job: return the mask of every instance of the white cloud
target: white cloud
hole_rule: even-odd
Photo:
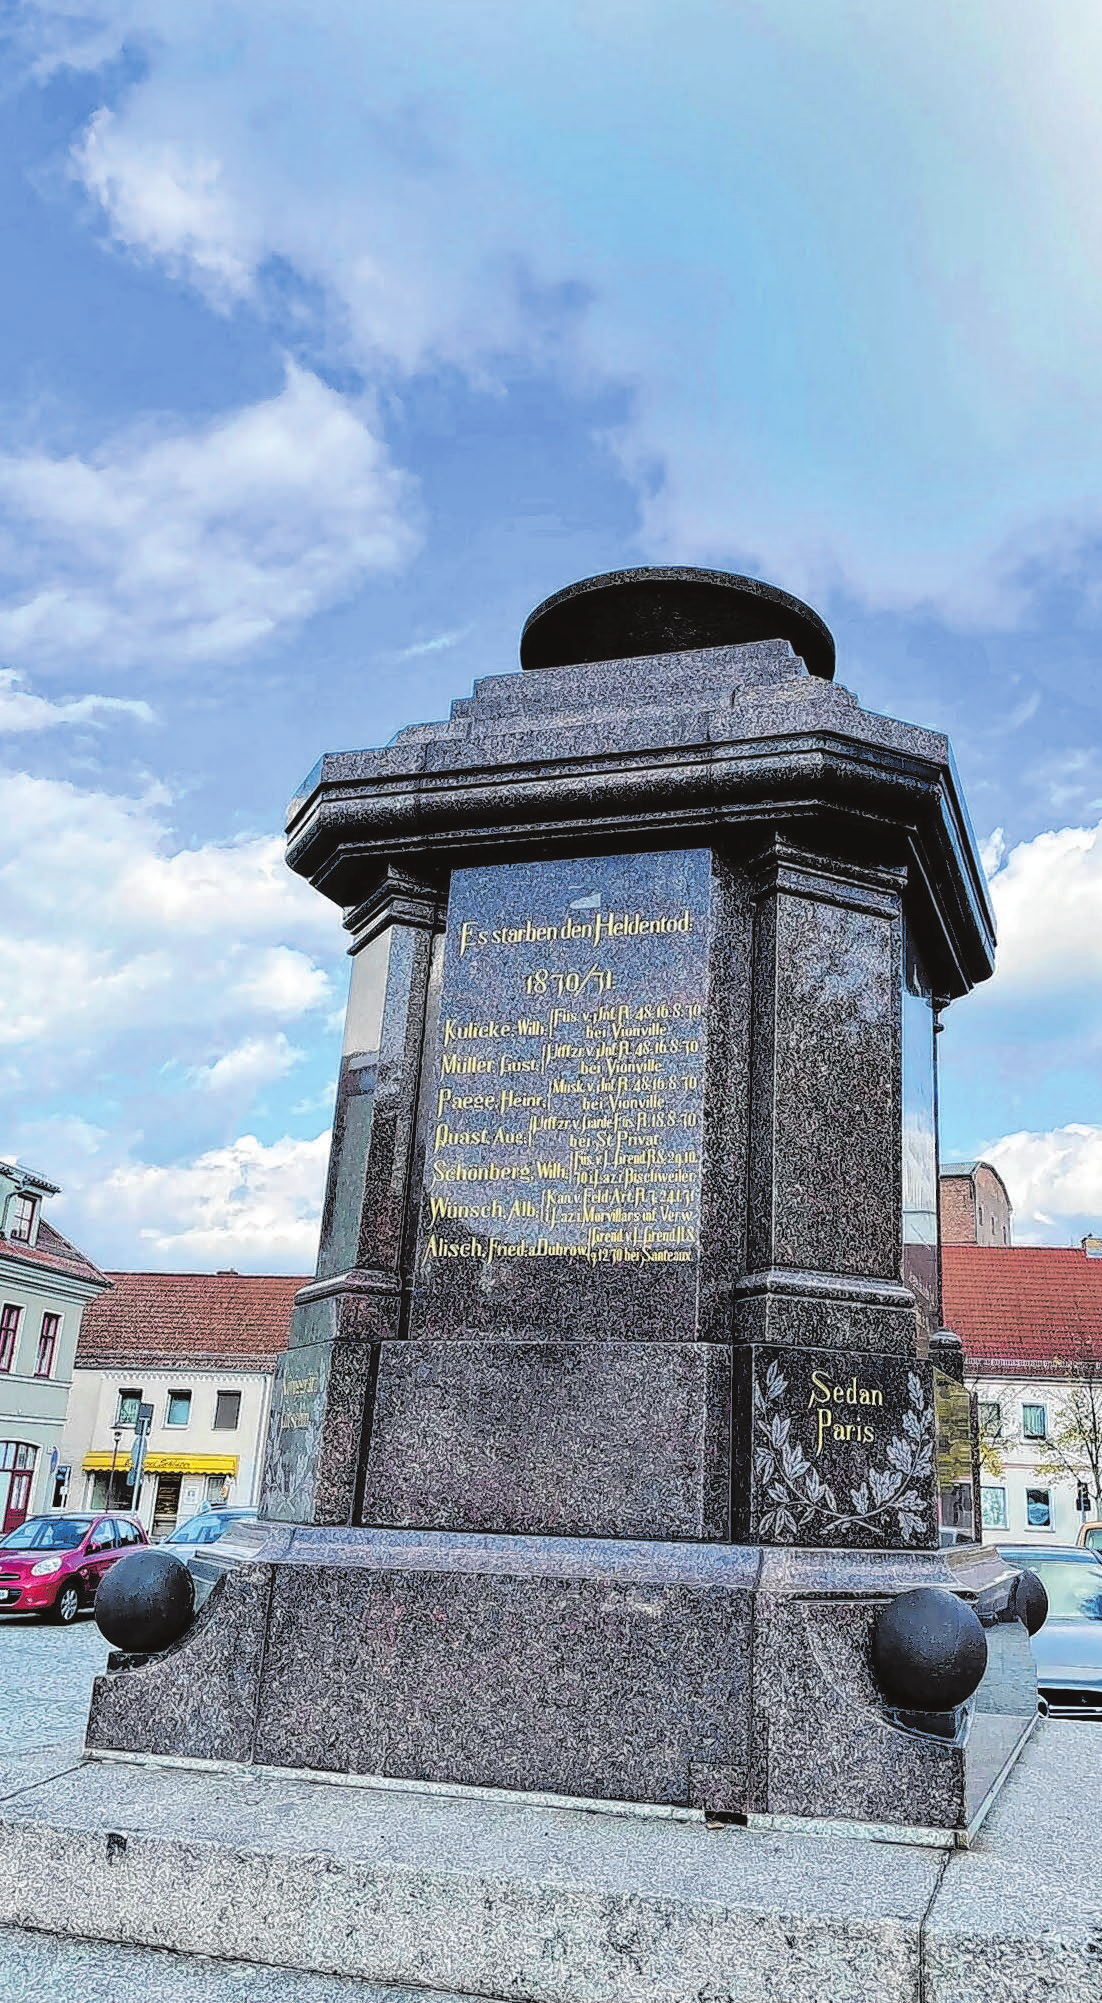
[[[93,694],[54,702],[32,693],[23,686],[23,678],[13,670],[0,670],[0,733],[26,733],[84,724],[98,724],[108,715],[129,715],[143,722],[152,722],[154,713],[149,704],[142,700],[123,699]]]
[[[251,257],[240,243],[235,210],[224,189],[220,164],[216,159],[190,156],[173,144],[150,140],[137,148],[120,146],[118,124],[109,110],[102,109],[94,115],[74,153],[74,168],[110,217],[121,240],[165,259],[173,268],[189,270],[207,285],[216,300],[239,297],[251,290],[255,247]]]
[[[615,382],[634,398],[617,444],[639,491],[650,553],[753,563],[814,594],[841,583],[883,605],[933,601],[962,620],[1014,621],[1028,598],[1022,566],[1072,567],[1102,519],[1094,439],[1102,408],[1095,359],[1102,332],[1102,225],[1095,196],[1102,156],[1093,84],[1102,50],[1095,0],[1065,0],[1059,33],[1025,0],[975,0],[965,37],[953,2],[751,0],[724,10],[709,0],[603,0],[567,10],[329,0],[38,0],[23,18],[38,63],[96,64],[124,48],[142,52],[141,77],[89,123],[73,163],[117,242],[189,276],[221,305],[262,301],[273,269],[300,282],[302,322],[376,378],[445,365],[484,380],[507,354],[560,368],[567,382]]]
[[[1015,1132],[985,1146],[981,1152],[1001,1173],[1014,1205],[1014,1229],[1017,1242],[1051,1242],[1060,1238],[1059,1221],[1076,1224],[1081,1228],[1064,1235],[1078,1237],[1093,1219],[1094,1228],[1102,1228],[1102,1126],[1073,1123],[1045,1132]]]
[[[1102,979],[1102,823],[1093,827],[1068,827],[1047,831],[1013,848],[989,877],[998,930],[997,975],[987,997],[994,1004],[1044,990],[1081,989],[1085,983]],[[989,860],[998,862],[1000,831],[990,839]]]
[[[37,1094],[52,1082],[87,1078],[88,1067],[122,1051],[128,1067],[137,1064],[137,1045],[149,1062],[214,1067],[252,1041],[286,1065],[288,1050],[275,1026],[312,1017],[318,1029],[337,998],[332,973],[341,949],[337,911],[285,868],[279,839],[260,835],[184,848],[175,841],[164,798],[127,799],[48,779],[0,773],[0,953],[6,970],[0,1040],[13,1067],[12,1084],[32,1066]]]
[[[308,1140],[281,1139],[267,1146],[250,1133],[192,1159],[162,1166],[139,1160],[123,1160],[85,1188],[80,1199],[81,1223],[94,1244],[104,1235],[116,1243],[124,1235],[134,1243],[134,1263],[148,1262],[156,1269],[208,1270],[231,1265],[243,1271],[313,1271],[316,1259],[318,1227],[329,1143],[328,1131]]]
[[[303,1052],[292,1045],[282,1031],[268,1037],[252,1036],[222,1054],[212,1062],[193,1068],[189,1075],[192,1083],[203,1091],[234,1094],[244,1092],[248,1095],[280,1079],[302,1061]]]
[[[12,531],[0,554],[0,647],[13,659],[38,662],[107,660],[116,666],[190,663],[236,656],[348,594],[371,572],[399,565],[413,550],[409,481],[393,467],[368,417],[307,371],[289,364],[282,392],[189,433],[181,430],[119,438],[89,457],[54,458],[43,452],[0,453],[0,515],[6,514]]]

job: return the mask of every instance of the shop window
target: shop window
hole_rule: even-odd
[[[214,1430],[236,1430],[239,1425],[241,1401],[241,1392],[231,1390],[217,1392],[214,1422]]]

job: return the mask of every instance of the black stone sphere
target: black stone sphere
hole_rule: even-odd
[[[194,1616],[194,1584],[188,1567],[176,1556],[155,1546],[129,1553],[106,1571],[93,1602],[96,1622],[107,1640],[128,1653],[154,1652],[165,1648],[185,1634]]]
[[[829,629],[810,607],[777,587],[740,575],[688,567],[651,567],[603,574],[569,585],[536,606],[523,627],[520,648],[521,669],[532,670],[747,643],[775,638],[787,639],[812,674],[830,680],[835,672],[835,645]]]
[[[985,1633],[973,1608],[947,1590],[927,1587],[914,1589],[896,1597],[878,1615],[872,1641],[873,1670],[879,1687],[889,1703],[911,1711],[949,1711],[962,1703],[976,1691],[986,1668],[988,1650]]]
[[[1050,1608],[1046,1588],[1037,1574],[1029,1569],[1023,1569],[1014,1584],[1011,1602],[1014,1614],[1023,1622],[1030,1636],[1036,1634],[1044,1624]]]

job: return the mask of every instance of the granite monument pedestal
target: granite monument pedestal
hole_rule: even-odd
[[[988,1623],[999,1676],[947,1712],[890,1704],[873,1674],[877,1615],[897,1595],[933,1586],[983,1610],[1006,1570],[993,1552],[939,1549],[940,1496],[967,1485],[948,1465],[938,1286],[935,1016],[991,971],[994,932],[982,874],[944,737],[867,713],[833,681],[833,642],[815,614],[778,591],[718,573],[646,571],[587,581],[541,606],[524,631],[521,672],[482,680],[446,722],[404,730],[386,749],[322,758],[289,811],[289,862],[346,911],[354,963],[316,1280],[300,1295],[274,1401],[261,1522],[222,1541],[213,1589],[184,1640],[142,1661],[117,1656],[92,1701],[90,1748],[701,1809],[715,1815],[961,1832],[972,1826],[1036,1717],[1022,1622]]]

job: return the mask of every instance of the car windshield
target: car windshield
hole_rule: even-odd
[[[186,1544],[203,1545],[218,1541],[229,1526],[229,1519],[225,1514],[209,1512],[194,1517],[178,1527],[163,1541],[167,1544]]]
[[[1048,1596],[1050,1618],[1102,1621],[1102,1564],[1037,1560],[1030,1557],[1029,1566],[1041,1580]]]
[[[57,1549],[75,1549],[80,1545],[95,1520],[91,1517],[31,1517],[0,1539],[0,1546],[8,1550]]]

